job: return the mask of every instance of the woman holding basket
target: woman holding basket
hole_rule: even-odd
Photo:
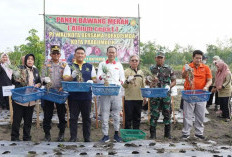
[[[24,120],[23,131],[23,141],[30,141],[31,139],[30,133],[31,129],[32,121],[32,117],[34,109],[34,107],[36,103],[35,101],[31,101],[26,103],[21,103],[14,101],[12,102],[13,106],[13,121],[11,135],[11,141],[19,141],[19,134],[20,124],[22,119]],[[27,54],[24,61],[25,65],[20,70],[20,77],[16,77],[13,79],[15,79],[14,83],[16,87],[32,86],[37,87],[37,88],[41,86],[41,82],[39,72],[35,67],[33,67],[35,60],[35,58],[33,54]]]

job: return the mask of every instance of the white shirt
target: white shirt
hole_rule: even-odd
[[[115,84],[120,85],[125,82],[124,70],[122,64],[118,62],[109,63],[109,61],[107,60],[105,61],[100,63],[98,67],[97,78],[98,79],[102,81],[101,77],[103,74],[102,67],[105,66],[109,69],[110,74],[108,80],[110,85],[111,84]],[[103,82],[104,84],[104,81]]]

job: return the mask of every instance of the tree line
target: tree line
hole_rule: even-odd
[[[160,45],[155,42],[148,41],[147,43],[140,42],[140,52],[141,62],[140,66],[144,71],[148,72],[151,65],[154,64],[154,59],[157,51],[161,51],[165,53],[166,60],[165,62],[171,66],[172,66],[175,71],[181,71],[184,64],[189,63],[192,59],[192,53],[195,49],[190,45],[186,47],[183,47],[177,44],[175,45],[174,49],[171,50],[167,47]],[[41,40],[37,34],[38,31],[34,29],[29,30],[29,35],[26,39],[27,43],[18,46],[14,46],[14,50],[8,53],[12,64],[19,65],[21,64],[21,57],[29,53],[33,53],[36,58],[35,66],[41,71],[45,58],[45,45],[43,40]],[[211,64],[213,56],[217,55],[229,65],[230,69],[232,69],[232,38],[225,41],[217,41],[216,44],[206,45],[208,49],[204,52],[207,57],[207,65]],[[128,65],[124,64],[125,67],[128,67]]]

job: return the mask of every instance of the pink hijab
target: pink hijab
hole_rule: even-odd
[[[11,64],[9,58],[9,56],[5,53],[4,52],[1,56],[1,61],[3,57],[6,56],[8,57],[8,61],[4,63],[1,63],[1,65],[5,71],[10,80],[12,79],[12,75],[13,71],[7,66]]]
[[[220,60],[218,61],[215,62],[215,63],[218,68],[217,72],[216,73],[215,82],[215,86],[217,87],[222,86],[223,83],[225,79],[228,74],[232,74],[231,73],[229,69],[227,64]]]

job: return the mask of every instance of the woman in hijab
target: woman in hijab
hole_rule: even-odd
[[[8,97],[3,97],[2,86],[7,86],[12,85],[12,71],[8,66],[10,65],[10,61],[8,55],[4,53],[1,55],[0,66],[0,81],[1,79],[0,84],[0,103],[2,107],[2,109],[9,109],[9,101]]]
[[[214,92],[218,91],[219,102],[220,104],[220,108],[222,112],[221,118],[225,118],[226,123],[227,122],[230,121],[231,117],[231,108],[230,101],[232,88],[231,87],[231,73],[229,69],[227,64],[220,60],[219,61],[215,61],[215,64],[217,68],[217,71],[215,77],[214,87],[212,90],[212,92]]]
[[[26,103],[20,103],[13,101],[13,121],[11,135],[11,141],[19,141],[19,134],[20,124],[22,119],[24,120],[23,131],[23,141],[29,141],[31,140],[30,131],[31,131],[32,117],[34,109],[34,107],[36,103],[35,101],[31,101]],[[16,82],[15,84],[16,88],[19,87],[28,86],[32,86],[37,87],[37,88],[41,86],[41,82],[39,74],[39,71],[33,66],[35,61],[35,58],[33,54],[27,54],[25,57],[23,69],[26,75],[25,76],[25,82]]]

